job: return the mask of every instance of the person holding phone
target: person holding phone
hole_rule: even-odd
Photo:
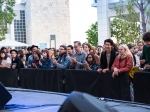
[[[41,57],[41,53],[37,50],[33,52],[33,59],[31,63],[31,68],[41,68],[40,61]]]

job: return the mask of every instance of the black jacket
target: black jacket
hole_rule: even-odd
[[[19,57],[16,57],[14,60],[12,57],[12,62],[11,69],[12,67],[12,66],[15,62],[16,66],[16,69],[24,68],[24,67],[23,63]]]
[[[100,68],[105,69],[107,68],[107,62],[106,51],[103,51],[101,55],[100,64]],[[112,48],[111,53],[109,64],[109,70],[111,70],[111,66],[113,65],[115,59],[118,54],[118,52],[117,52],[113,49]]]

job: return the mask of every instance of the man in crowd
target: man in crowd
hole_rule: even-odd
[[[67,47],[65,45],[61,45],[59,49],[59,55],[57,61],[55,58],[53,61],[53,67],[57,69],[63,69],[64,70],[69,68],[70,64],[70,59],[68,55],[67,54]]]
[[[114,44],[112,40],[110,39],[106,39],[104,42],[105,51],[103,51],[101,55],[100,64],[101,64],[99,69],[96,71],[106,73],[106,71],[110,70],[112,65],[113,64],[115,59],[118,54],[113,48]]]
[[[31,47],[28,47],[27,49],[26,60],[28,60],[28,58],[31,54],[32,55]]]
[[[32,53],[28,58],[28,60],[27,63],[29,69],[31,67],[31,63],[33,60],[33,52],[37,50],[38,50],[38,46],[32,45],[31,48]]]
[[[73,46],[72,45],[68,45],[67,48],[67,52],[69,56],[73,56],[75,53],[73,50]]]
[[[139,58],[140,60],[141,57],[144,44],[144,42],[143,41],[139,41],[137,44],[138,52],[137,50],[136,54]]]
[[[145,65],[144,68],[145,71],[149,71],[150,73],[150,32],[146,32],[148,33],[145,33],[143,37],[143,41],[144,41],[146,45],[144,45],[142,54],[141,61],[140,60],[141,64],[144,64]]]
[[[70,57],[71,63],[70,68],[75,69],[83,69],[84,67],[83,63],[87,62],[86,61],[87,53],[86,53],[82,50],[81,49],[81,43],[79,41],[75,41],[74,43],[74,47],[75,53],[73,56],[74,57]]]

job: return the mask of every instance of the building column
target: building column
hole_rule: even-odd
[[[14,35],[14,20],[13,20],[11,25],[10,26],[10,38],[11,40],[15,40]]]
[[[104,40],[110,38],[110,22],[108,12],[108,0],[97,0],[97,6],[98,20],[98,43],[99,45],[103,45],[104,44]]]

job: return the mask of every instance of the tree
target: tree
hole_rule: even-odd
[[[126,44],[132,43],[134,44],[138,42],[141,38],[140,31],[139,33],[140,27],[140,25],[136,22],[131,22],[118,18],[113,18],[115,19],[111,20],[111,37],[116,37],[118,45],[119,43],[123,43]]]
[[[116,12],[119,18],[123,18],[128,21],[135,22],[139,22],[141,26],[140,33],[142,34],[146,33],[147,30],[146,29],[148,23],[150,23],[150,18],[149,20],[150,14],[150,0],[128,0],[128,3],[126,7],[123,6],[124,2],[125,1],[121,0],[120,1],[122,4],[122,6],[118,8],[116,8]],[[135,7],[136,8],[139,10],[140,14],[135,11]],[[129,14],[125,14],[125,9],[127,9],[128,13]]]
[[[87,36],[87,38],[85,38],[89,41],[87,42],[94,46],[96,47],[98,44],[98,22],[96,22],[90,26],[90,29],[89,29],[85,32]]]
[[[15,16],[14,9],[13,11],[13,7],[15,4],[15,0],[0,0],[0,41],[4,39],[5,39],[5,34],[7,31],[7,24],[11,24]]]

